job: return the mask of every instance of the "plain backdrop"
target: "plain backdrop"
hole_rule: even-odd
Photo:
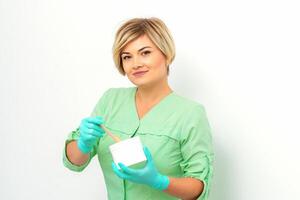
[[[165,22],[173,34],[177,52],[175,60],[171,66],[169,80],[172,87],[177,93],[197,101],[205,107],[212,130],[216,157],[215,170],[210,200],[265,200],[300,199],[299,182],[300,178],[299,107],[299,78],[300,32],[299,28],[300,10],[298,1],[255,0],[249,1],[232,0],[224,1],[170,1],[154,0],[150,1],[138,0],[119,1],[31,0],[0,0],[0,118],[1,122],[0,131],[0,200],[36,199],[51,200],[55,199],[90,200],[107,199],[103,176],[97,159],[93,160],[83,173],[72,172],[62,165],[62,153],[65,140],[69,132],[77,128],[82,118],[87,117],[104,91],[111,87],[128,87],[133,86],[127,79],[119,74],[113,64],[111,49],[115,32],[124,21],[133,17],[159,17]]]

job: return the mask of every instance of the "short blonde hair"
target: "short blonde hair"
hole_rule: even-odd
[[[127,44],[141,36],[146,34],[149,38],[160,50],[164,55],[166,59],[167,65],[168,75],[169,73],[169,66],[175,58],[175,45],[172,37],[169,30],[163,21],[157,18],[151,17],[153,18],[134,18],[127,21],[120,26],[116,33],[114,42],[112,50],[113,52],[113,58],[115,65],[120,73],[125,76],[125,72],[123,66],[122,60],[120,55]]]

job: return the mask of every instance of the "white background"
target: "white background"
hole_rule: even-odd
[[[172,88],[180,94],[195,100],[204,105],[212,128],[216,156],[215,171],[210,200],[265,200],[300,199],[299,182],[300,178],[299,115],[300,110],[299,79],[300,32],[299,28],[300,8],[296,1],[257,0],[247,1],[236,0],[220,1],[143,1],[139,0],[123,1],[25,0],[0,0],[0,121],[0,153],[1,157],[0,172],[0,200],[34,199],[53,200],[53,199],[92,200],[106,199],[106,191],[100,166],[95,158],[83,173],[75,173],[63,167],[62,160],[62,150],[67,134],[78,126],[82,118],[87,117],[104,91],[111,87],[126,87],[132,85],[127,79],[119,74],[113,65],[111,49],[115,32],[121,23],[132,17],[159,17],[166,23],[173,35],[176,45],[177,53],[169,78]]]

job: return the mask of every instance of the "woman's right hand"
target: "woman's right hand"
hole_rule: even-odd
[[[91,151],[93,147],[101,137],[105,134],[104,130],[99,126],[104,123],[104,121],[102,117],[98,116],[96,117],[90,117],[84,118],[81,122],[79,130],[80,135],[77,144],[79,149],[85,154],[91,152]]]

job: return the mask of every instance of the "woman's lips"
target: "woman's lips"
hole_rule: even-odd
[[[136,77],[140,77],[144,75],[144,74],[148,72],[149,71],[138,71],[140,72],[136,72],[132,74]]]

